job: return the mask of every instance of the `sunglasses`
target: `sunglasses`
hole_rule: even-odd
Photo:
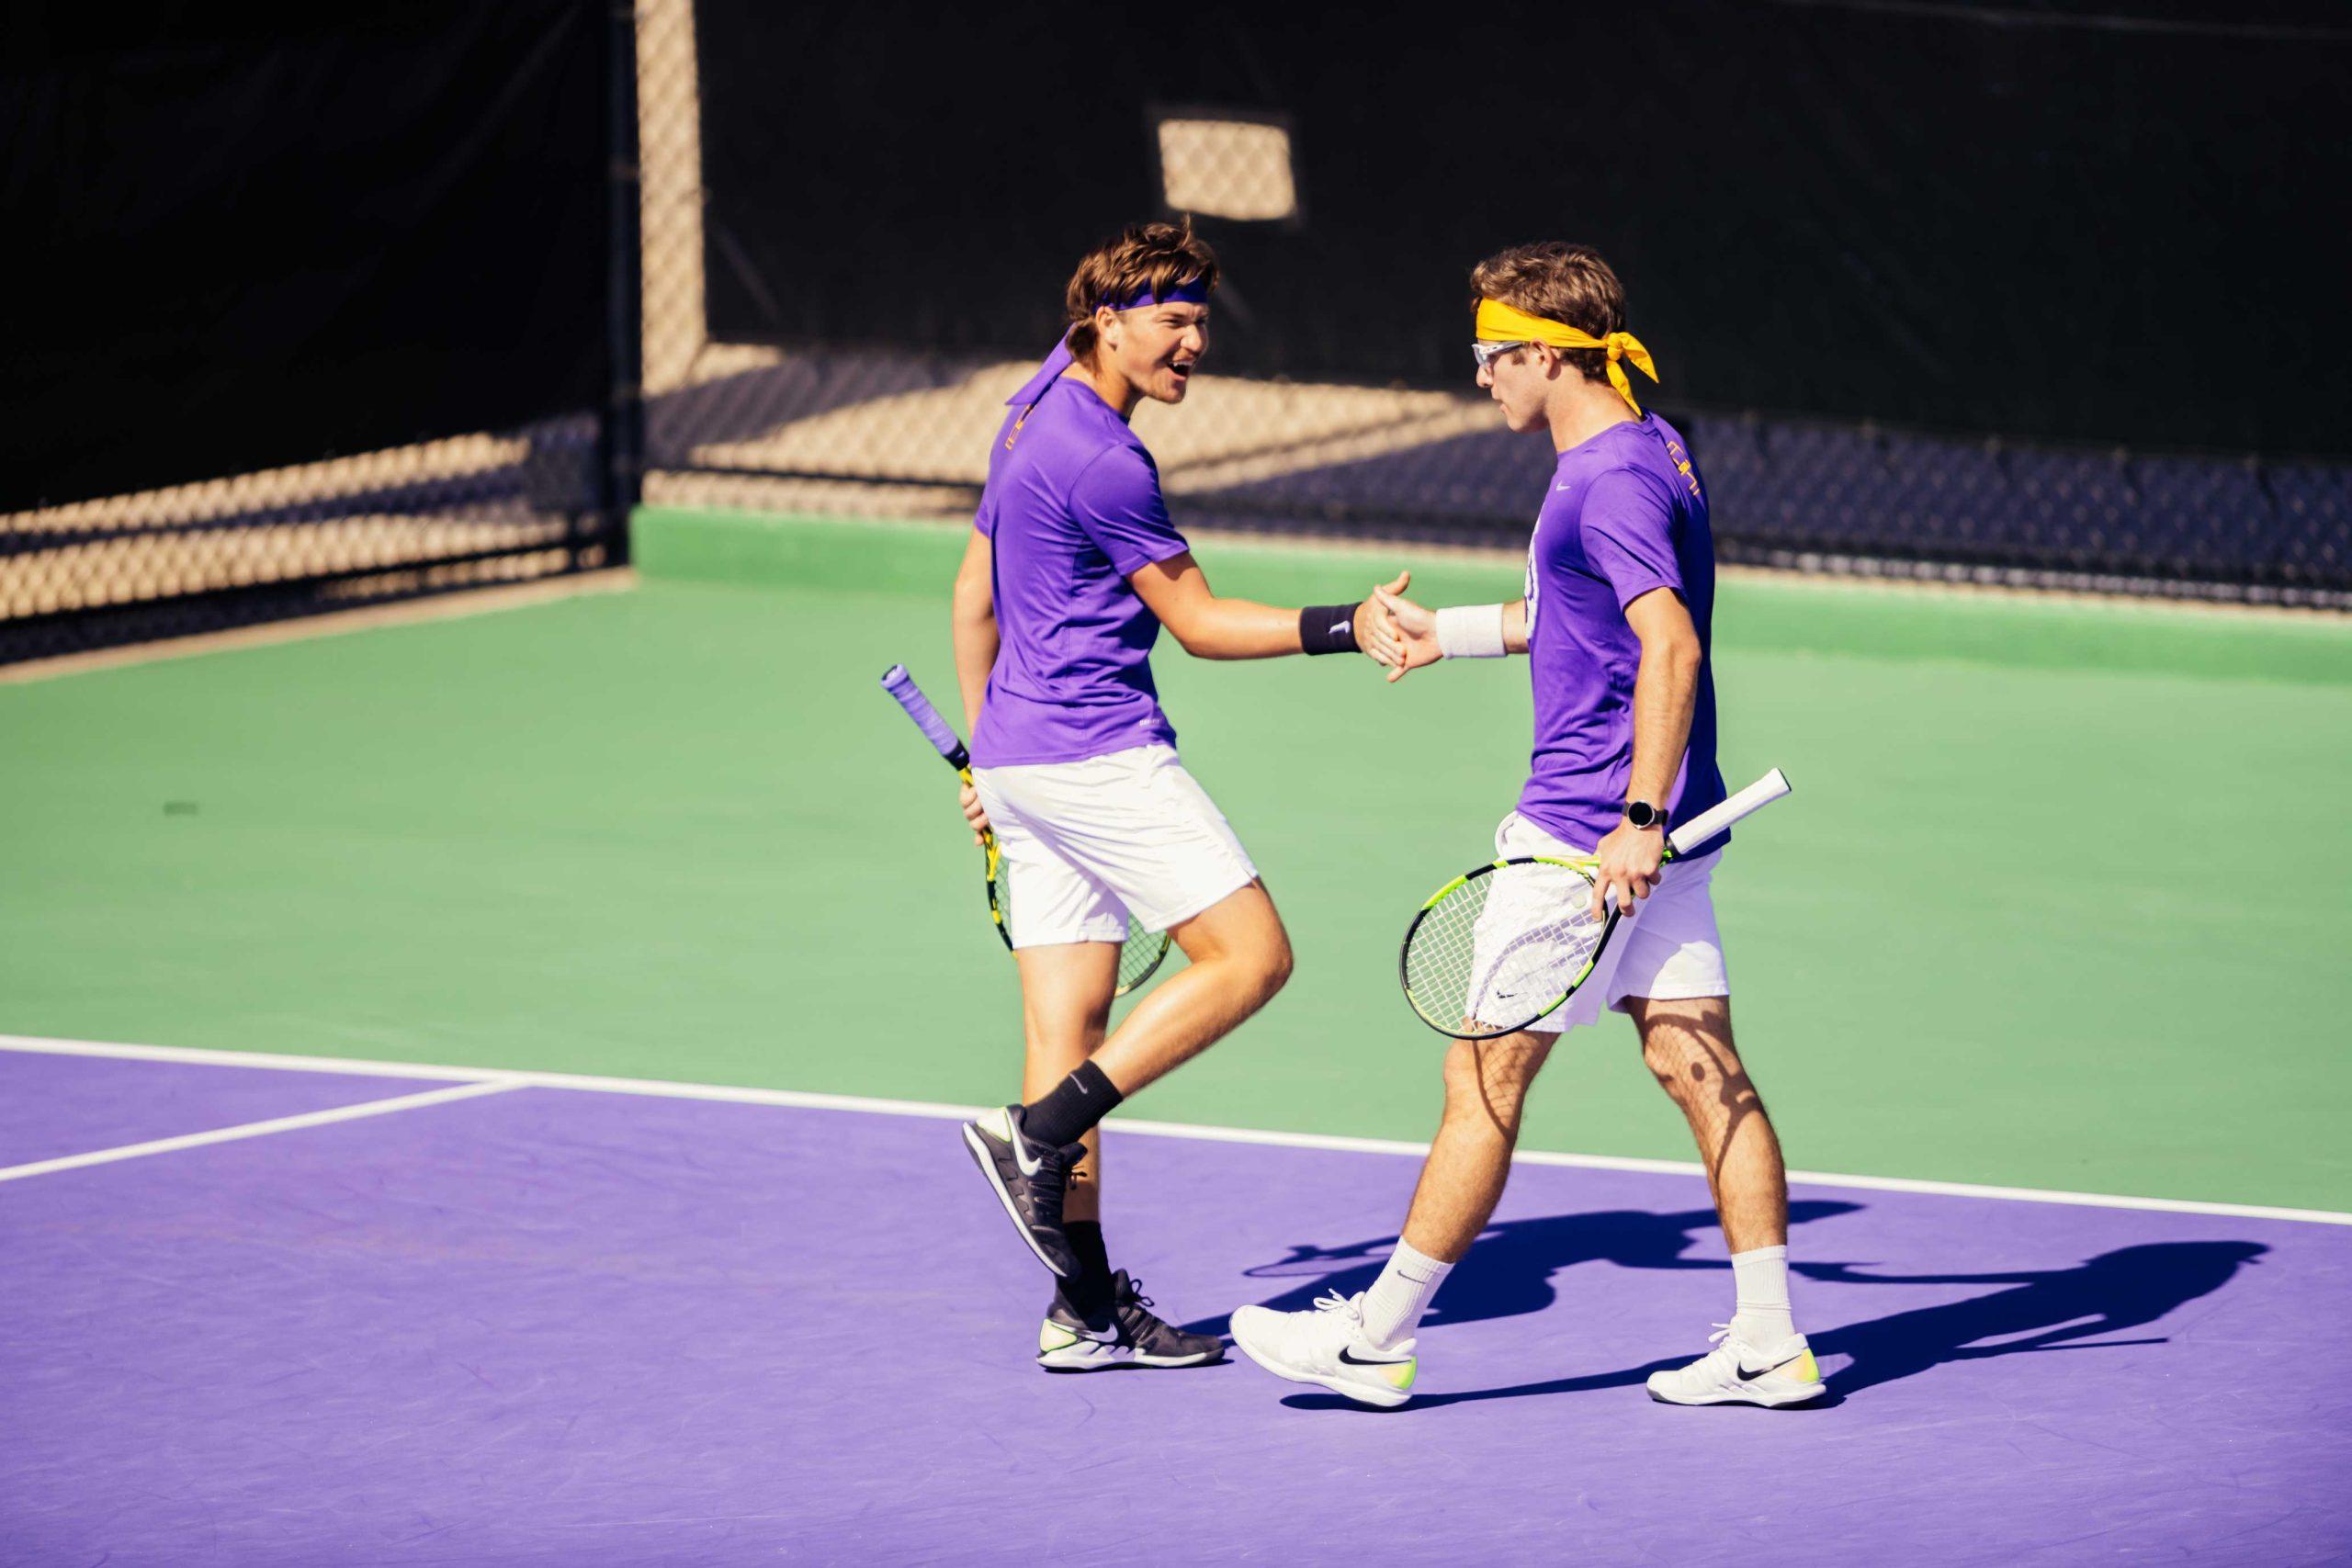
[[[1472,349],[1479,371],[1488,371],[1497,360],[1519,349],[1532,345],[1528,340],[1506,342],[1473,341]]]

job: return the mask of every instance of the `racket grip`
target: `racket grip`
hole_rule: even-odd
[[[1674,829],[1668,835],[1668,844],[1677,855],[1686,854],[1747,816],[1790,794],[1792,788],[1784,773],[1777,767],[1762,778],[1733,795],[1721,803]]]
[[[895,664],[880,677],[880,682],[944,759],[959,770],[968,765],[968,754],[965,747],[922,692],[902,664]]]

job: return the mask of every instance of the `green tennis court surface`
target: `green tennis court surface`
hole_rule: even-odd
[[[675,1078],[960,1102],[1001,1101],[1014,1081],[1017,1004],[944,772],[874,682],[897,659],[941,694],[952,689],[944,601],[957,531],[649,515],[639,536],[648,581],[636,592],[0,687],[0,1032]],[[1796,1166],[1823,1170],[2319,1208],[2352,1209],[2352,1172],[2336,1123],[2352,1081],[2343,1050],[2352,1002],[2352,838],[2340,807],[2352,760],[2352,627],[2344,623],[1924,595],[1815,583],[1725,584],[1716,630],[1727,776],[1786,767],[1798,794],[1744,829],[1718,880],[1741,1036]],[[1295,931],[1298,976],[1264,1016],[1133,1107],[1151,1119],[1419,1140],[1434,1125],[1439,1040],[1410,1019],[1395,989],[1394,944],[1419,897],[1485,852],[1525,764],[1528,696],[1519,666],[1438,667],[1391,689],[1361,660],[1207,666],[1165,645],[1157,664],[1186,758],[1250,845]],[[1538,1089],[1528,1147],[1687,1159],[1685,1134],[1615,1021],[1576,1037]],[[1200,553],[1219,590],[1293,602],[1351,597],[1414,556],[1205,544]],[[1429,562],[1416,582],[1433,601],[1505,597],[1516,569]]]

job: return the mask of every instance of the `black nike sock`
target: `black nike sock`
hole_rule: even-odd
[[[1085,1062],[1043,1097],[1024,1108],[1023,1130],[1030,1142],[1058,1148],[1076,1143],[1125,1098],[1091,1060]]]
[[[1057,1281],[1057,1292],[1062,1303],[1089,1324],[1101,1324],[1114,1305],[1114,1284],[1100,1223],[1092,1221],[1065,1222],[1064,1231],[1080,1267],[1080,1275]]]

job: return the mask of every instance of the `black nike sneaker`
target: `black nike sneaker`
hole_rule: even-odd
[[[1123,1366],[1173,1368],[1204,1365],[1223,1359],[1224,1344],[1220,1337],[1187,1333],[1163,1321],[1149,1310],[1153,1303],[1123,1269],[1114,1275],[1114,1305],[1101,1321],[1090,1321],[1071,1308],[1059,1293],[1040,1327],[1038,1365],[1053,1371],[1091,1371]]]
[[[1012,1104],[962,1125],[964,1140],[1024,1242],[1051,1272],[1061,1278],[1075,1278],[1081,1269],[1061,1224],[1069,1169],[1083,1156],[1082,1145],[1054,1148],[1031,1143],[1022,1132],[1023,1107]]]

